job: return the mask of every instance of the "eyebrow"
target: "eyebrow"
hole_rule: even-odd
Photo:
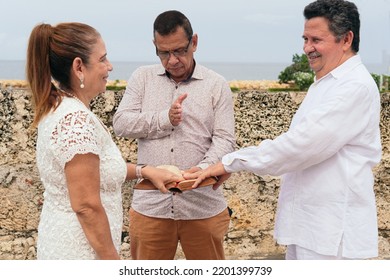
[[[189,47],[190,40],[189,43],[185,46],[177,48],[172,50],[162,51],[158,49],[156,45],[156,47],[157,51],[161,53],[162,52],[162,53],[166,52],[170,52],[177,51],[178,50],[187,48],[188,45]]]
[[[158,49],[157,48],[158,52],[162,53],[166,53],[173,52],[179,50],[183,48],[186,48],[184,47],[179,47],[181,48],[177,48],[172,50],[173,49],[167,50],[162,50]]]

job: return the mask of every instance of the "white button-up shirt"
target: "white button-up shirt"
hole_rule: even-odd
[[[379,123],[380,117],[380,98],[377,86],[362,63],[359,55],[355,55],[321,79],[312,84],[305,98],[293,119],[289,130],[273,140],[266,140],[256,147],[249,147],[224,156],[222,162],[229,173],[245,170],[260,174],[282,175],[274,235],[278,243],[286,245],[294,244],[325,255],[336,255],[340,244],[342,244],[342,256],[349,258],[368,258],[378,256],[378,240],[376,206],[373,187],[374,183],[372,168],[381,160],[381,149]]]

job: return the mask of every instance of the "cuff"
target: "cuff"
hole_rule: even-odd
[[[161,131],[170,130],[175,127],[171,124],[171,123],[169,119],[169,110],[163,110],[165,111],[161,111],[159,115],[159,124]]]

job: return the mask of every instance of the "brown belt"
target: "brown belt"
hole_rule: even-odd
[[[172,192],[181,192],[192,189],[192,186],[196,180],[197,179],[192,179],[190,180],[184,180],[172,186],[166,186],[167,189]],[[138,183],[134,186],[134,189],[147,190],[155,190],[157,189],[148,179],[144,179]],[[218,177],[209,177],[211,178],[207,178],[200,183],[198,187],[203,187],[213,185],[218,181]]]

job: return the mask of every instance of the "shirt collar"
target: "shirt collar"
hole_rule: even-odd
[[[188,78],[181,82],[187,82],[192,79],[203,79],[202,71],[201,71],[199,67],[197,67],[197,64],[194,58],[194,68],[192,72]],[[166,71],[164,67],[160,64],[160,66],[157,72],[157,75],[162,76],[164,75],[170,78],[170,73]]]
[[[322,80],[326,77],[331,76],[336,79],[338,79],[345,75],[346,73],[350,71],[350,69],[355,67],[361,64],[362,63],[361,58],[359,54],[357,54],[348,59],[343,63],[331,71],[326,75],[320,79],[318,81],[315,77],[314,80],[315,84],[316,83]]]

